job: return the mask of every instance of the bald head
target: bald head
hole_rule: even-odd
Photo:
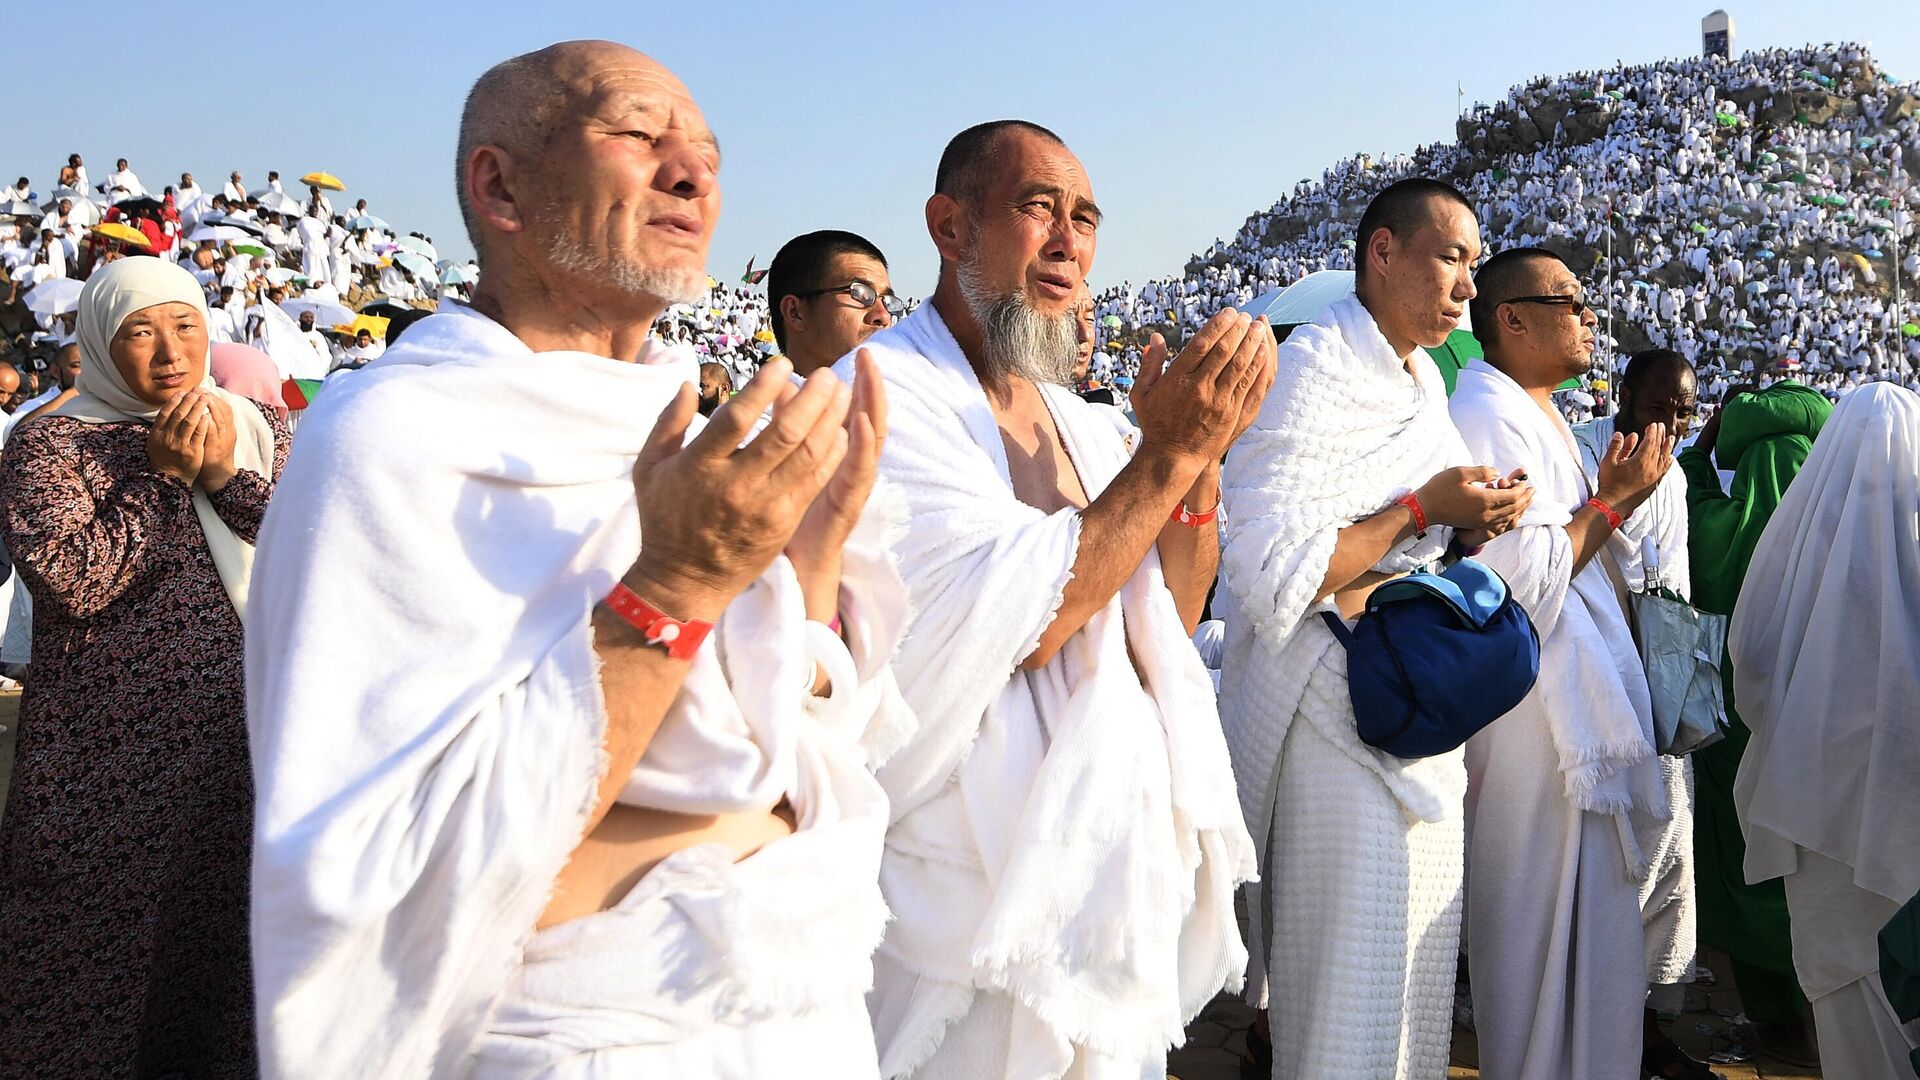
[[[460,139],[459,196],[483,274],[471,297],[482,311],[514,304],[540,306],[572,325],[649,325],[668,304],[700,299],[707,293],[706,256],[720,208],[718,144],[687,88],[670,71],[633,49],[605,41],[566,42],[502,63],[481,76],[467,100]],[[551,299],[564,297],[566,312],[553,312]]]
[[[18,392],[21,382],[20,371],[10,364],[0,364],[0,399],[9,398]]]
[[[71,389],[75,385],[81,366],[82,359],[80,346],[76,341],[62,346],[55,354],[53,368],[62,389]]]
[[[670,72],[646,55],[623,44],[601,40],[578,40],[562,42],[502,61],[479,76],[465,100],[458,137],[456,165],[456,192],[464,223],[476,252],[483,252],[482,231],[468,194],[468,171],[474,149],[488,145],[497,146],[522,163],[536,164],[562,127],[562,121],[590,107],[596,88],[595,74],[610,66],[645,66],[678,84]]]

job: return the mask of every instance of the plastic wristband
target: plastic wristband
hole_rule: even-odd
[[[700,620],[677,620],[658,610],[622,583],[617,583],[603,602],[609,610],[627,622],[643,635],[648,645],[661,645],[672,659],[691,661],[714,626],[712,622]]]
[[[1416,535],[1422,535],[1429,530],[1429,522],[1415,492],[1411,491],[1394,500],[1395,504],[1405,506],[1410,512],[1414,520]]]
[[[1186,507],[1184,501],[1177,505],[1171,517],[1172,521],[1195,529],[1212,522],[1216,519],[1220,505],[1217,500],[1214,507],[1203,514],[1195,514]]]
[[[1608,522],[1611,529],[1618,530],[1622,525],[1624,518],[1609,505],[1597,497],[1590,497],[1584,505],[1601,512]]]

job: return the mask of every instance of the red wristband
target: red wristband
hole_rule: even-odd
[[[648,645],[661,645],[672,659],[691,660],[713,627],[714,623],[701,620],[678,620],[659,611],[623,583],[617,583],[603,602],[607,608],[627,622],[642,634]]]
[[[1415,492],[1411,491],[1394,500],[1395,504],[1405,506],[1410,512],[1414,520],[1417,535],[1424,534],[1429,529],[1429,522]]]
[[[1603,514],[1612,529],[1617,530],[1621,527],[1624,519],[1620,514],[1609,505],[1597,497],[1590,497],[1584,505],[1595,509]]]
[[[1203,514],[1196,514],[1190,511],[1182,501],[1175,509],[1171,517],[1171,521],[1193,528],[1198,528],[1215,520],[1220,506],[1218,500],[1213,508]]]

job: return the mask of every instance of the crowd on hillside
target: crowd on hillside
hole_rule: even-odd
[[[1498,154],[1461,142],[1424,146],[1409,154],[1349,157],[1248,219],[1236,235],[1201,252],[1182,277],[1114,285],[1098,295],[1098,316],[1115,316],[1126,327],[1165,323],[1190,332],[1223,303],[1245,304],[1319,269],[1351,269],[1357,211],[1378,191],[1406,176],[1451,176],[1477,206],[1488,250],[1546,244],[1574,257],[1624,356],[1637,344],[1674,348],[1693,358],[1703,375],[1702,402],[1715,402],[1740,382],[1765,383],[1786,372],[1832,393],[1876,377],[1920,384],[1920,331],[1912,295],[1920,269],[1911,155],[1920,126],[1910,107],[1915,88],[1875,73],[1863,46],[1843,45],[1750,52],[1734,60],[1701,56],[1530,81],[1493,106],[1475,108],[1462,128],[1507,133],[1546,103],[1596,112],[1605,132],[1579,142],[1561,125],[1535,146]],[[1813,89],[1851,103],[1823,122],[1766,122],[1776,98]],[[1897,314],[1891,301],[1896,272],[1908,305]],[[1120,350],[1120,371],[1137,364],[1137,350]],[[1608,213],[1614,214],[1613,247],[1606,246]],[[1488,146],[1511,145],[1496,134]]]

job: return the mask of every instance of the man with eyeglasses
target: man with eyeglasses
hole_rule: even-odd
[[[1489,1076],[1527,1080],[1639,1077],[1648,982],[1640,898],[1669,810],[1655,753],[1649,689],[1621,601],[1599,552],[1653,491],[1673,463],[1674,438],[1657,419],[1640,432],[1613,433],[1589,483],[1573,434],[1551,400],[1555,386],[1592,368],[1597,318],[1572,271],[1552,252],[1527,247],[1496,254],[1476,274],[1471,325],[1486,354],[1461,370],[1449,409],[1470,452],[1502,469],[1524,468],[1538,493],[1517,528],[1488,542],[1477,557],[1500,572],[1542,639],[1538,683],[1521,705],[1467,742],[1468,919],[1472,932],[1469,956],[1482,1067]]]
[[[818,368],[829,367],[906,312],[906,303],[892,292],[886,258],[876,246],[854,233],[836,230],[821,230],[793,238],[779,250],[770,266],[767,283],[772,330],[783,353],[792,361],[795,376],[803,378]]]
[[[1642,1069],[1653,1076],[1702,1076],[1706,1064],[1692,1061],[1658,1026],[1658,1013],[1679,1013],[1697,945],[1693,845],[1693,771],[1690,756],[1661,755],[1658,762],[1669,820],[1653,849],[1651,867],[1639,893],[1646,937],[1648,996],[1644,1015]],[[1674,437],[1684,439],[1693,421],[1698,379],[1686,357],[1670,349],[1651,349],[1632,355],[1616,387],[1619,412],[1574,426],[1588,483],[1598,485],[1597,469],[1614,432],[1641,433],[1654,422],[1663,422]],[[1601,551],[1617,589],[1642,591],[1652,570],[1657,568],[1660,583],[1686,598],[1691,596],[1687,497],[1684,470],[1670,468],[1646,502],[1629,517]],[[1656,559],[1651,569],[1646,557],[1649,548]]]

